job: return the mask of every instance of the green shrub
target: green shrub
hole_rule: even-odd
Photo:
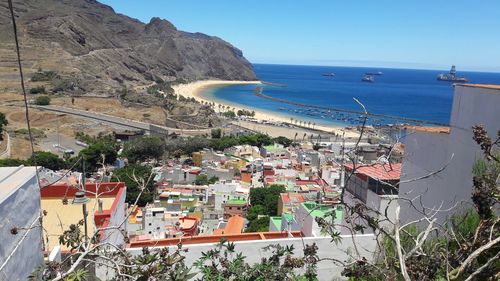
[[[45,96],[45,95],[43,96],[38,96],[35,100],[35,104],[38,105],[49,105],[51,100],[49,96]]]
[[[44,86],[39,86],[37,87],[31,88],[29,92],[31,93],[29,94],[42,94],[46,93],[46,90]]]
[[[222,116],[229,118],[235,118],[236,116],[235,112],[233,111],[227,111],[221,114],[224,115]]]
[[[54,78],[58,78],[59,76],[56,72],[52,71],[43,71],[40,69],[39,68],[38,72],[34,73],[32,77],[31,76],[31,81],[35,82],[38,81],[50,81],[54,79]]]

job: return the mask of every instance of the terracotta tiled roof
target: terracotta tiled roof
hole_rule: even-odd
[[[381,165],[381,164],[368,165],[364,165],[356,166],[356,173],[365,175],[372,178],[380,180],[399,180],[401,173],[401,163],[400,163],[390,165],[388,164]],[[346,164],[345,167],[349,170],[353,170],[353,164]]]

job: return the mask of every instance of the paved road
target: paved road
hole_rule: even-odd
[[[41,148],[45,151],[50,151],[56,154],[62,155],[64,151],[69,150],[73,150],[75,154],[77,154],[86,147],[81,146],[76,143],[76,139],[66,136],[62,134],[52,133],[48,133],[46,138],[40,139],[40,144]],[[60,147],[54,146],[59,143]]]
[[[189,130],[173,128],[132,120],[100,113],[69,108],[56,106],[46,106],[30,105],[30,107],[36,108],[42,110],[63,113],[81,117],[86,118],[97,120],[115,125],[118,125],[134,129],[142,130],[146,131],[150,131],[151,129],[150,125],[154,125],[159,128],[165,130],[169,132],[174,132],[178,133],[182,135],[197,135],[210,134],[210,129],[205,129]]]

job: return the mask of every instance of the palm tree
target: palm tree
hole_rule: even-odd
[[[313,128],[313,130],[316,124],[315,122],[312,123]]]
[[[310,127],[311,126],[311,122],[309,121],[308,123],[308,127]]]
[[[294,118],[290,118],[291,124],[293,124],[293,122]]]
[[[307,134],[308,133],[304,133],[302,140],[303,142],[305,138],[306,138]]]

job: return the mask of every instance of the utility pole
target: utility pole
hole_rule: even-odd
[[[60,126],[59,123],[59,115],[57,115],[57,150],[58,152],[61,151],[60,146],[60,141],[59,126]]]
[[[342,190],[345,186],[345,176],[344,161],[345,155],[344,157],[345,145],[345,130],[342,130],[343,134],[342,133],[342,138],[341,157],[341,165],[340,184]]]
[[[87,211],[86,204],[85,202],[84,204],[82,204],[83,217],[84,223],[84,230],[85,238],[87,241],[88,237],[87,216]],[[82,179],[82,188],[85,195],[86,193],[86,181],[85,164],[85,160],[83,156],[82,157],[82,172],[83,170]]]

